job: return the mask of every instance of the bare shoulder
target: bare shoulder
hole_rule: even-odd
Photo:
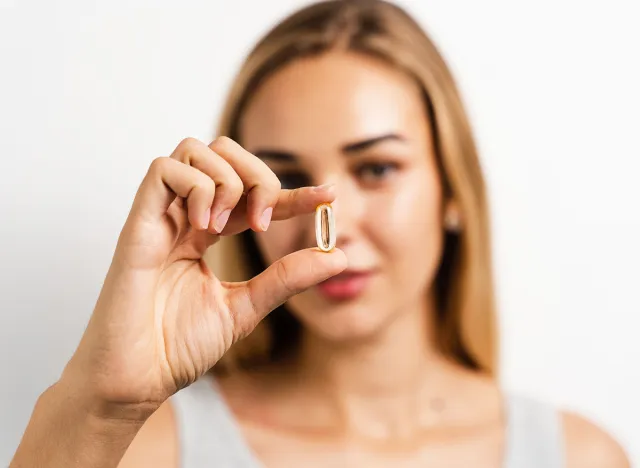
[[[589,420],[577,414],[570,412],[563,412],[562,417],[566,444],[567,468],[630,468],[630,463],[622,447],[613,437]]]
[[[175,468],[179,467],[177,434],[175,426],[174,413],[168,400],[149,418],[140,430],[131,444],[117,468]]]

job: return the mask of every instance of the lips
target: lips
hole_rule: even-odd
[[[353,299],[363,293],[371,279],[372,271],[366,271],[346,270],[341,273],[326,280],[320,283],[316,286],[317,290],[326,298],[332,300],[342,300]]]

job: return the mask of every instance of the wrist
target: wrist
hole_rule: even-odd
[[[47,390],[55,400],[73,406],[75,411],[90,423],[101,425],[142,425],[161,405],[162,401],[142,402],[131,402],[118,398],[113,398],[109,392],[98,389],[89,382],[71,378],[64,373],[61,379]]]
[[[111,374],[94,370],[105,368],[100,364],[96,364],[74,355],[64,368],[59,380],[49,389],[57,394],[59,398],[63,398],[97,421],[143,424],[161,405],[165,398],[157,392],[152,392],[146,387],[133,387],[126,383],[129,379],[119,376],[114,378]]]
[[[116,405],[106,404],[88,396],[80,397],[78,392],[68,386],[66,382],[60,381],[50,387],[39,397],[28,425],[10,467],[17,468],[36,466],[50,468],[73,468],[77,467],[98,468],[117,466],[131,442],[144,423],[149,409],[137,408],[123,408]]]

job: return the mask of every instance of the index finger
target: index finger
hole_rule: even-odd
[[[278,194],[272,217],[275,220],[283,220],[315,211],[316,207],[323,203],[330,203],[334,201],[336,197],[333,183],[315,187],[312,186],[289,190],[290,189],[281,189]],[[250,228],[247,218],[247,198],[243,196],[238,204],[231,214],[231,216],[221,234],[226,236],[236,234]]]
[[[330,203],[334,201],[336,197],[334,184],[326,184],[315,187],[305,187],[291,190],[285,189],[281,190],[276,204],[274,208],[273,215],[273,220],[282,220],[291,218],[295,216],[313,212],[320,203]]]

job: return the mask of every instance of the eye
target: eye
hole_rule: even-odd
[[[365,182],[380,182],[390,177],[398,168],[398,164],[389,162],[383,163],[366,163],[359,166],[356,171],[359,177]]]
[[[282,189],[296,189],[302,187],[311,185],[309,177],[305,174],[301,172],[289,171],[287,172],[281,172],[276,174],[281,184]]]

